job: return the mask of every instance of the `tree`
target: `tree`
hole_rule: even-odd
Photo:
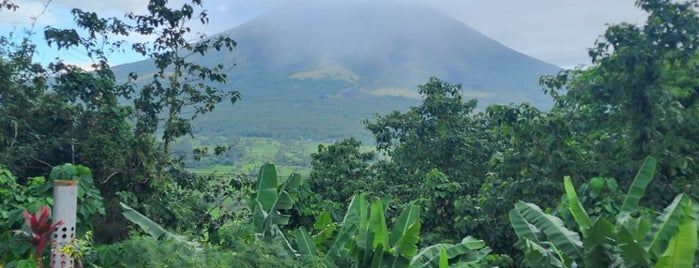
[[[460,92],[462,87],[431,77],[426,84],[418,87],[419,92],[425,97],[421,106],[412,107],[405,113],[396,111],[384,116],[377,116],[376,122],[364,122],[377,139],[377,148],[390,156],[390,161],[379,161],[373,165],[377,180],[387,185],[385,192],[399,200],[397,207],[417,199],[426,209],[422,227],[424,240],[428,243],[449,242],[459,242],[452,239],[477,233],[498,252],[512,253],[516,251],[509,242],[516,236],[504,222],[509,208],[515,202],[517,196],[543,189],[550,190],[544,187],[532,187],[546,185],[545,177],[519,183],[519,177],[506,177],[520,174],[522,170],[539,163],[533,162],[521,163],[522,156],[516,159],[510,150],[525,149],[533,151],[532,155],[540,152],[530,144],[515,147],[509,139],[520,138],[496,133],[498,127],[502,127],[498,118],[499,111],[489,113],[475,112],[476,100],[464,102]],[[501,162],[493,161],[504,154],[509,158],[507,172],[500,172]],[[530,120],[515,127],[525,129],[535,120]],[[522,122],[522,116],[512,113],[512,120]],[[509,189],[515,184],[523,193]],[[517,172],[509,173],[510,168]],[[532,110],[527,113],[535,114]]]
[[[158,70],[151,83],[142,88],[140,96],[135,103],[135,107],[139,114],[138,128],[145,133],[153,134],[158,128],[159,124],[156,119],[161,111],[167,112],[163,123],[162,152],[166,155],[170,155],[170,144],[175,139],[192,133],[191,121],[202,115],[212,111],[216,105],[226,99],[233,103],[239,99],[238,91],[224,90],[217,89],[209,83],[225,83],[227,79],[222,63],[212,67],[202,66],[186,61],[187,57],[194,54],[204,55],[211,47],[217,51],[224,49],[232,51],[236,44],[230,37],[223,34],[210,39],[200,33],[198,42],[194,43],[187,41],[186,36],[191,30],[187,25],[194,15],[194,7],[201,6],[201,0],[193,0],[192,5],[184,4],[179,10],[166,8],[167,0],[151,0],[148,6],[149,14],[141,15],[129,14],[127,17],[136,21],[135,32],[146,35],[156,33],[157,37],[150,48],[143,44],[137,44],[133,46],[136,51],[148,56],[154,61]],[[202,24],[208,23],[207,11],[199,11],[198,18]],[[192,112],[187,118],[182,115],[186,108],[191,108]],[[162,176],[164,164],[160,164],[158,176]]]
[[[369,163],[374,157],[374,152],[360,152],[361,144],[362,143],[353,138],[349,138],[327,146],[319,144],[317,153],[311,153],[311,164],[313,167],[308,182],[313,192],[317,193],[323,198],[341,204],[346,204],[352,196],[360,192],[368,192],[372,191],[372,184],[371,180],[372,176]]]
[[[86,71],[58,60],[46,68],[32,61],[34,46],[26,38],[19,44],[12,43],[11,37],[3,37],[0,64],[0,72],[4,73],[0,82],[0,120],[2,135],[0,139],[0,156],[12,171],[24,177],[41,175],[60,163],[79,163],[90,167],[107,202],[109,219],[99,227],[106,230],[96,230],[97,241],[109,241],[127,233],[114,199],[136,201],[156,219],[167,224],[177,224],[177,217],[198,216],[184,202],[196,202],[196,191],[183,191],[205,186],[186,173],[170,155],[170,148],[173,140],[192,133],[191,121],[213,109],[226,98],[232,101],[238,100],[238,92],[216,89],[216,85],[227,81],[224,66],[207,67],[191,63],[187,57],[194,54],[204,54],[210,49],[231,51],[236,43],[225,35],[210,38],[200,35],[198,42],[188,42],[189,20],[197,19],[204,23],[208,22],[205,11],[195,13],[195,8],[203,6],[201,1],[194,0],[178,9],[170,8],[167,1],[154,0],[148,3],[148,13],[143,15],[129,14],[126,22],[115,18],[101,18],[95,13],[76,9],[72,10],[78,28],[84,29],[84,36],[74,29],[47,28],[43,34],[49,45],[57,46],[59,50],[79,47],[93,60],[92,71]],[[130,74],[127,82],[117,80],[109,65],[107,52],[127,49],[126,42],[117,38],[135,33],[154,37],[152,42],[131,44],[132,49],[150,58],[157,71],[150,81],[137,91],[136,74]],[[150,203],[150,199],[176,203],[178,206]]]
[[[186,40],[192,29],[187,25],[195,16],[203,24],[209,23],[206,11],[195,12],[195,7],[202,7],[202,0],[192,0],[191,4],[185,3],[180,9],[168,8],[168,0],[153,0],[148,2],[148,13],[143,15],[131,13],[127,14],[127,18],[133,21],[133,26],[115,18],[107,19],[99,18],[96,13],[77,9],[71,10],[78,26],[88,31],[89,37],[80,37],[74,29],[64,30],[49,28],[45,33],[49,44],[56,43],[59,49],[81,46],[99,62],[94,65],[98,72],[109,72],[112,79],[113,75],[108,69],[107,59],[101,47],[111,45],[118,49],[123,45],[125,41],[111,41],[110,35],[118,36],[133,33],[155,37],[155,41],[132,44],[133,50],[149,58],[155,65],[157,73],[153,75],[151,82],[143,86],[135,96],[133,87],[112,87],[114,95],[130,98],[134,97],[133,109],[136,120],[135,132],[140,136],[152,137],[162,127],[160,152],[163,156],[156,163],[157,173],[155,177],[161,180],[166,166],[170,164],[171,143],[177,138],[192,134],[192,120],[213,110],[217,104],[226,99],[233,103],[240,98],[237,91],[217,89],[213,84],[223,84],[228,80],[222,63],[210,68],[187,61],[188,57],[195,54],[205,55],[209,49],[232,51],[236,44],[230,37],[223,35],[209,38],[202,34],[198,34],[199,41],[193,42]],[[84,91],[76,93],[85,96],[91,96],[85,87],[77,89]],[[131,72],[129,79],[136,80],[138,75]]]
[[[481,117],[474,113],[477,102],[473,100],[464,103],[461,93],[461,85],[453,84],[431,77],[426,84],[418,86],[418,92],[425,98],[420,106],[412,107],[405,113],[396,111],[384,116],[376,115],[375,122],[365,121],[366,128],[371,131],[376,139],[378,149],[390,156],[397,178],[389,183],[404,184],[413,189],[411,193],[393,193],[407,201],[418,196],[415,190],[431,169],[437,169],[447,175],[450,179],[463,183],[467,193],[475,193],[479,187],[486,172],[491,151],[487,144],[487,134]]]
[[[610,26],[603,36],[589,52],[594,65],[586,70],[565,71],[554,77],[545,77],[542,81],[556,101],[556,110],[560,109],[570,120],[570,127],[577,137],[590,137],[593,152],[599,152],[590,160],[600,164],[602,175],[623,178],[633,172],[633,166],[649,155],[658,156],[660,173],[651,188],[664,193],[657,196],[666,204],[670,202],[669,198],[680,192],[696,188],[693,178],[697,173],[698,167],[693,159],[697,159],[699,119],[697,112],[699,91],[699,75],[696,68],[697,49],[699,45],[699,19],[694,8],[695,1],[679,3],[667,0],[639,0],[635,4],[649,14],[647,22],[641,27],[625,23]],[[622,181],[622,185],[629,185],[629,181]]]

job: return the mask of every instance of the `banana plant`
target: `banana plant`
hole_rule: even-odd
[[[480,267],[485,257],[491,250],[480,240],[468,237],[458,244],[439,244],[427,247],[418,252],[417,243],[419,239],[420,226],[420,208],[416,205],[411,204],[402,211],[390,232],[386,226],[385,213],[388,203],[386,199],[369,204],[364,193],[353,197],[342,222],[335,224],[330,223],[327,217],[319,217],[314,227],[318,233],[312,236],[303,228],[296,230],[296,245],[300,254],[310,260],[318,267],[441,267],[458,264],[454,267]],[[328,230],[331,234],[339,225],[339,229],[334,237],[328,236]],[[327,252],[321,251],[327,244]]]
[[[423,248],[411,261],[409,267],[413,268],[434,267],[483,267],[483,261],[493,250],[486,246],[484,241],[476,239],[470,236],[466,236],[460,243],[454,244],[436,244]]]
[[[568,208],[578,226],[578,232],[568,229],[560,218],[543,212],[537,205],[519,201],[509,214],[512,225],[525,252],[525,260],[531,267],[573,267],[582,265],[589,267],[692,267],[697,246],[697,205],[695,201],[683,194],[678,195],[673,202],[654,218],[641,216],[639,202],[655,173],[656,159],[648,156],[637,174],[623,202],[621,211],[616,217],[609,219],[588,215],[579,200],[572,182],[569,177],[564,177],[564,186],[568,201]]]
[[[122,209],[122,215],[127,219],[133,223],[141,227],[141,229],[152,237],[158,240],[162,240],[173,237],[177,237],[172,233],[168,232],[165,228],[151,220],[151,219],[140,213],[134,209],[123,203],[119,201],[119,204]]]
[[[160,241],[172,239],[180,243],[184,243],[199,252],[203,251],[203,246],[199,242],[190,240],[183,235],[176,234],[168,231],[163,227],[149,218],[122,202],[119,202],[119,205],[122,209],[122,215],[128,220],[137,225],[146,233],[150,236]]]
[[[282,214],[279,210],[287,210],[292,208],[298,195],[298,190],[301,180],[300,175],[295,173],[290,175],[290,177],[281,184],[278,184],[278,179],[275,166],[272,164],[263,164],[259,172],[255,191],[251,193],[249,207],[252,214],[253,225],[256,232],[264,234],[264,236],[277,235],[279,230],[278,225],[287,225],[289,220],[289,215]]]
[[[288,224],[290,216],[284,214],[279,210],[288,210],[292,208],[297,198],[299,186],[301,182],[301,176],[296,173],[291,174],[283,183],[279,184],[275,166],[272,164],[263,164],[259,171],[255,191],[250,194],[249,207],[252,214],[252,222],[254,230],[258,233],[262,234],[263,238],[271,239],[276,238],[280,239],[284,242],[289,253],[296,254],[295,250],[291,246],[279,226]]]

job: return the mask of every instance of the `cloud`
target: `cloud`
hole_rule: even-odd
[[[51,4],[52,5],[60,6],[68,9],[79,8],[88,11],[98,12],[103,16],[108,16],[105,14],[112,14],[109,16],[118,16],[120,17],[129,12],[141,12],[146,11],[147,0],[53,0]]]
[[[0,25],[7,27],[25,27],[33,23],[35,19],[43,21],[59,21],[48,10],[45,2],[28,0],[30,1],[15,2],[20,7],[15,11],[3,9],[0,12]]]
[[[466,24],[501,43],[525,54],[565,67],[573,66],[588,62],[587,50],[605,30],[607,23],[618,23],[624,21],[635,23],[643,22],[646,15],[634,6],[635,0],[548,0],[526,1],[498,0],[391,0],[397,2],[428,6],[441,11]],[[210,25],[201,25],[196,21],[191,25],[194,33],[200,32],[210,35],[230,29],[280,5],[285,2],[296,4],[292,1],[276,0],[204,0],[203,4],[210,17]],[[65,28],[73,26],[70,9],[78,7],[88,11],[94,11],[105,17],[115,17],[122,18],[125,13],[131,12],[142,13],[146,11],[146,0],[53,0],[49,5],[47,12],[39,17],[36,29],[41,29],[46,25]],[[26,27],[31,22],[30,18],[40,14],[47,0],[15,0],[21,6],[17,12],[4,11],[0,12],[0,25],[6,31],[15,27]],[[170,0],[169,5],[173,7],[180,6],[189,0]],[[128,38],[133,41],[145,41],[142,37],[134,35]],[[363,1],[361,0],[334,0],[338,1]]]
[[[439,9],[479,31],[511,48],[534,57],[565,67],[569,67],[588,62],[587,50],[606,29],[608,23],[619,23],[623,21],[634,23],[642,23],[647,15],[634,6],[635,0],[587,0],[583,1],[563,0],[516,1],[504,0],[470,1],[445,0],[436,2],[432,6]]]

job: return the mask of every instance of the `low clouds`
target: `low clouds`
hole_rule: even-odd
[[[587,50],[604,31],[607,23],[617,23],[625,21],[635,23],[643,22],[646,15],[634,6],[634,0],[548,0],[526,1],[498,0],[442,0],[438,1],[426,0],[403,0],[397,2],[406,2],[431,7],[447,14],[505,45],[526,54],[563,67],[571,67],[581,64],[588,64]],[[211,35],[236,26],[278,6],[285,1],[281,0],[204,0],[203,3],[209,14],[211,23],[204,26],[194,25],[193,31]],[[104,16],[122,17],[127,12],[145,12],[146,0],[53,0],[49,5],[47,12],[39,18],[37,25],[40,29],[47,25],[58,27],[72,27],[72,16],[69,12],[71,8],[76,7],[97,12]],[[30,18],[40,14],[47,1],[39,0],[14,0],[21,8],[16,12],[4,11],[0,12],[0,23],[5,33],[16,26],[20,28],[30,24]],[[180,6],[186,0],[170,0],[170,6]],[[334,0],[338,1],[365,1],[363,0]]]
[[[498,0],[442,0],[438,1],[428,0],[393,0],[397,2],[428,6],[441,11],[466,24],[501,43],[520,52],[563,67],[571,68],[581,64],[589,64],[587,50],[606,29],[606,24],[623,22],[642,23],[647,15],[634,6],[635,0],[584,0],[548,0],[526,1]],[[225,13],[212,13],[211,20],[217,24],[208,26],[217,31],[223,31],[228,27],[242,23],[246,19],[251,18],[277,6],[284,1],[276,0],[248,0],[240,1],[212,0],[212,2],[229,6]],[[366,1],[364,0],[334,0],[338,1]]]
[[[573,67],[579,64],[588,64],[587,49],[592,46],[594,42],[607,28],[606,24],[623,22],[642,23],[645,19],[646,14],[634,6],[635,0],[587,0],[583,1],[563,0],[516,1],[504,0],[472,1],[443,0],[439,2],[439,8],[448,14],[506,45],[521,52],[554,64],[564,67]]]

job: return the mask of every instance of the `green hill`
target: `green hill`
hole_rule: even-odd
[[[538,88],[539,75],[556,73],[560,68],[509,49],[445,14],[424,7],[385,2],[353,1],[305,1],[289,3],[222,34],[229,34],[239,44],[233,53],[210,53],[203,57],[192,58],[196,63],[213,65],[222,62],[227,66],[234,66],[230,71],[230,88],[240,91],[243,100],[233,106],[222,106],[215,112],[200,121],[198,131],[203,135],[254,136],[297,139],[330,140],[349,136],[368,137],[360,123],[362,119],[371,118],[373,113],[384,113],[397,109],[404,109],[419,102],[416,86],[427,81],[428,76],[436,76],[444,80],[462,84],[466,98],[478,98],[481,104],[520,102],[530,102],[543,108],[551,104]],[[114,67],[117,73],[137,72],[145,75],[153,70],[152,64],[146,61]]]

